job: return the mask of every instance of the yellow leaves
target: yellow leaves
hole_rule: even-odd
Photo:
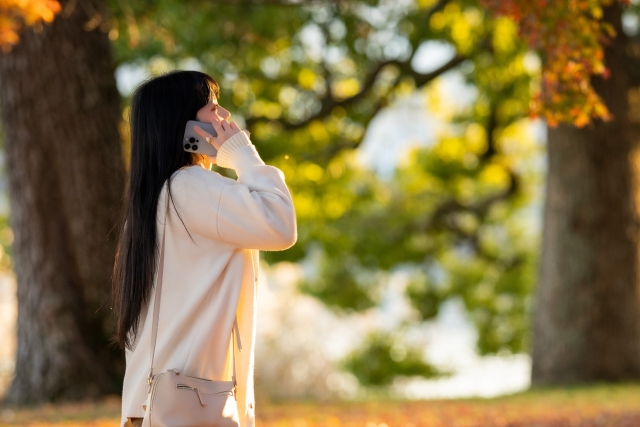
[[[298,166],[298,170],[297,172],[301,174],[306,179],[314,182],[318,182],[322,180],[324,173],[323,169],[315,163],[308,162],[304,162]]]
[[[301,219],[313,219],[318,217],[320,213],[318,209],[317,202],[313,195],[306,192],[297,192],[292,195],[297,217],[298,216]]]
[[[257,139],[267,139],[271,137],[279,134],[282,130],[282,126],[280,122],[273,120],[265,123],[261,122],[257,123],[254,128],[254,133]]]
[[[336,65],[336,70],[343,75],[353,75],[357,73],[357,66],[355,62],[351,57],[345,57],[339,61]]]
[[[264,114],[267,118],[272,119],[277,119],[281,116],[282,110],[281,106],[279,104],[275,103],[268,103],[266,107],[265,114]]]
[[[603,103],[600,102],[593,105],[594,113],[595,113],[597,117],[600,117],[604,119],[602,120],[610,120],[613,118],[611,114],[608,111],[606,107]]]
[[[460,7],[458,4],[454,3],[449,3],[445,6],[444,10],[444,14],[450,17],[461,14],[460,13]]]
[[[522,170],[522,162],[533,157],[535,152],[542,149],[538,142],[533,129],[534,125],[529,120],[523,119],[514,122],[502,129],[498,134],[496,142],[499,146],[499,150],[503,155],[500,163],[512,167]]]
[[[412,95],[415,91],[415,80],[410,77],[405,77],[401,79],[401,80],[397,86],[396,85],[395,94],[399,97],[406,97]]]
[[[476,27],[482,24],[483,16],[482,12],[478,9],[473,7],[466,7],[463,13],[463,16],[466,22],[472,27]]]
[[[272,164],[283,172],[288,181],[296,176],[296,167],[295,163],[292,158],[288,155],[283,156],[276,159],[272,160]]]
[[[250,109],[252,116],[257,117],[266,117],[273,120],[277,119],[281,116],[282,112],[282,108],[280,104],[274,102],[270,102],[259,100],[253,103],[252,102]]]
[[[600,7],[594,7],[591,12],[593,17],[596,19],[602,19],[603,15],[603,9]]]
[[[308,127],[309,132],[314,140],[318,142],[324,142],[328,141],[330,136],[322,122],[318,120],[314,120]]]
[[[437,2],[434,0],[418,0],[417,2],[419,10],[420,9],[431,8]]]
[[[457,200],[467,204],[472,202],[477,196],[477,183],[473,179],[466,177],[457,177],[452,183],[455,190]]]
[[[597,61],[593,66],[593,73],[596,74],[604,74],[606,70],[606,68],[603,62]]]
[[[527,113],[527,107],[526,103],[522,100],[516,99],[509,99],[501,104],[498,110],[500,116],[506,117],[510,117],[519,116]]]
[[[483,153],[486,149],[486,145],[487,139],[486,132],[485,128],[478,123],[470,123],[465,130],[465,136],[467,143],[467,148],[475,154],[479,154]]]
[[[281,38],[277,39],[275,43],[274,42],[272,46],[269,47],[273,50],[273,53],[281,52],[283,50],[287,48],[291,45],[291,39],[288,37],[279,37]]]
[[[357,79],[353,78],[348,78],[336,81],[332,83],[332,92],[335,98],[339,100],[348,98],[356,94],[360,91],[360,83]]]
[[[516,77],[520,75],[525,71],[524,66],[524,65],[521,60],[519,61],[512,61],[509,65],[509,73],[514,77]]]
[[[284,105],[284,106],[288,106],[292,104],[295,100],[297,98],[298,92],[296,89],[288,85],[283,85],[280,91],[279,98],[280,103]]]
[[[449,3],[442,12],[437,12],[432,15],[429,22],[430,26],[434,31],[438,31],[443,29],[447,24],[453,21],[460,13],[460,9],[458,5],[454,3]]]
[[[446,162],[450,162],[454,160],[461,160],[466,150],[461,140],[454,138],[447,138],[439,142],[434,148],[434,152],[442,161]]]
[[[323,199],[323,209],[326,216],[330,219],[336,219],[343,215],[350,207],[351,205],[348,200],[343,198],[338,195],[331,195],[327,194]]]
[[[250,92],[250,87],[248,79],[244,76],[239,76],[234,82],[232,87],[234,104],[241,105],[247,98]]]
[[[608,23],[603,21],[603,8],[612,3],[612,0],[579,0],[567,2],[557,2],[541,0],[481,0],[481,3],[496,15],[498,21],[509,18],[515,23],[520,35],[527,41],[530,47],[540,52],[544,60],[541,69],[541,81],[540,88],[536,88],[530,107],[531,117],[542,116],[550,126],[556,126],[561,122],[571,123],[575,126],[583,127],[593,119],[609,120],[612,116],[591,85],[591,76],[598,75],[607,80],[610,71],[604,65],[603,45],[616,35],[615,29]],[[506,48],[506,37],[497,35],[500,27],[496,27],[494,38],[494,48]],[[525,63],[525,69],[530,72],[530,67]]]
[[[453,23],[451,29],[451,36],[459,50],[462,54],[469,52],[472,46],[471,27],[470,25],[464,17],[460,15]]]
[[[480,174],[479,178],[481,182],[492,186],[499,187],[503,187],[507,185],[509,181],[509,175],[507,171],[503,167],[499,165],[494,163],[486,166]]]
[[[345,167],[341,159],[335,158],[329,163],[328,168],[328,170],[332,177],[335,178],[340,178],[343,174],[345,171]]]
[[[56,13],[60,11],[61,7],[57,0],[0,0],[0,44],[5,52],[9,51],[12,45],[15,45],[19,41],[18,32],[23,23],[29,26],[36,24],[42,21],[48,23],[53,21]]]
[[[352,122],[347,125],[341,131],[344,136],[349,139],[353,141],[361,140],[360,139],[365,132],[365,128],[360,123]],[[343,123],[346,121],[344,119],[340,121]]]
[[[333,220],[338,218],[350,209],[355,198],[349,188],[335,181],[345,174],[345,166],[344,159],[335,158],[326,169],[310,161],[306,161],[292,167],[291,162],[281,160],[278,164],[282,165],[284,173],[290,176],[296,190],[293,194],[295,208],[298,217],[305,221],[310,220],[321,221],[327,219]],[[317,184],[329,185],[329,190],[318,194]]]
[[[506,53],[511,51],[515,48],[515,44],[517,39],[517,27],[515,22],[511,19],[507,17],[501,17],[496,19],[493,35],[492,43],[495,50],[500,53]]]
[[[437,12],[432,15],[430,19],[429,24],[432,30],[437,31],[441,30],[445,27],[446,23],[446,19],[443,13],[439,12]]]
[[[316,79],[316,75],[313,70],[307,68],[303,68],[300,72],[298,76],[298,82],[300,86],[304,89],[311,89]]]
[[[442,12],[437,12],[432,15],[429,22],[430,27],[434,31],[449,30],[451,38],[460,54],[468,53],[473,47],[480,30],[483,20],[483,16],[479,9],[472,7],[466,7],[463,11],[457,3],[449,3]]]
[[[441,161],[446,163],[453,162],[459,162],[463,164],[471,166],[475,164],[478,156],[485,152],[487,141],[486,132],[484,127],[477,123],[470,123],[466,128],[463,136],[459,138],[453,137],[446,137],[441,139],[433,148],[433,152]]]

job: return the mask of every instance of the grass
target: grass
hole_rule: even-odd
[[[361,402],[258,402],[256,427],[454,427],[640,427],[640,384],[569,389],[539,390],[493,399],[476,399],[428,401],[392,401],[372,400]],[[106,399],[99,403],[82,403],[38,406],[30,408],[0,408],[0,426],[61,427],[117,427],[120,414],[120,400],[114,397]]]

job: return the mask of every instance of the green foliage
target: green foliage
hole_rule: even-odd
[[[220,103],[245,122],[264,160],[283,170],[293,194],[298,220],[298,243],[285,252],[265,252],[267,261],[299,261],[311,254],[311,248],[321,248],[317,262],[318,274],[303,281],[301,289],[339,311],[364,311],[377,304],[390,271],[402,268],[415,272],[406,293],[422,320],[434,319],[441,304],[449,298],[461,298],[479,331],[479,348],[482,353],[527,350],[529,297],[535,278],[537,235],[527,216],[540,178],[531,163],[539,153],[527,134],[525,121],[531,92],[537,85],[539,63],[517,37],[515,26],[506,18],[492,19],[473,1],[384,1],[313,2],[302,6],[277,1],[259,2],[174,1],[110,0],[115,27],[111,34],[118,62],[144,65],[153,70],[175,67],[192,57],[221,84]],[[419,90],[431,110],[452,125],[449,130],[438,135],[434,145],[409,152],[391,179],[386,182],[358,164],[354,155],[372,118],[381,109]],[[347,365],[365,384],[387,384],[392,374],[415,375],[434,373],[410,357],[401,363],[389,358],[389,342],[378,336]],[[438,76],[455,67],[477,94],[473,105],[460,111],[440,94]],[[430,74],[414,70],[412,60],[419,47],[429,40],[448,44],[457,52],[449,62]]]
[[[407,289],[407,295],[424,320],[431,319],[437,315],[439,306],[450,297],[461,297],[479,333],[478,347],[482,353],[497,353],[502,351],[521,352],[528,350],[529,336],[529,297],[535,278],[534,271],[536,264],[532,254],[532,247],[529,252],[525,252],[510,264],[490,263],[480,259],[474,259],[449,253],[439,259],[434,259],[427,268],[414,276]]]
[[[376,277],[371,277],[368,271],[358,264],[358,259],[354,256],[347,254],[344,262],[337,264],[333,263],[333,259],[323,255],[319,262],[320,273],[316,278],[303,281],[300,286],[302,292],[316,297],[331,307],[348,310],[353,309],[361,311],[371,308],[376,305],[372,290],[377,284]]]
[[[447,374],[438,370],[424,361],[420,350],[416,348],[408,348],[391,335],[386,333],[375,333],[368,336],[363,347],[350,354],[343,362],[345,368],[354,374],[361,384],[369,386],[385,386],[391,384],[396,376],[420,376],[426,378],[438,377]]]

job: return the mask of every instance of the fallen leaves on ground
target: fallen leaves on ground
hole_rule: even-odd
[[[578,389],[542,390],[494,399],[483,399],[424,401],[373,400],[361,402],[281,402],[277,403],[257,402],[257,427],[640,427],[640,385],[628,386],[606,386]],[[120,404],[118,398],[111,398],[99,403],[48,405],[31,408],[0,408],[0,426],[59,427],[118,427]]]

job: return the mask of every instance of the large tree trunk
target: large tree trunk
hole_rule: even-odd
[[[632,81],[638,79],[628,73],[628,40],[621,30],[621,9],[616,1],[616,6],[606,9],[605,19],[616,27],[618,36],[605,50],[605,60],[612,73],[609,80],[597,78],[592,83],[615,117],[613,121],[596,123],[583,129],[566,126],[548,129],[548,176],[540,273],[535,310],[534,327],[532,385],[547,385],[611,381],[640,380],[640,276],[639,219],[640,174],[639,165],[640,121],[631,112],[639,107],[628,102],[633,98]]]
[[[15,238],[13,245],[13,264],[18,284],[18,345],[15,375],[7,397],[10,401],[18,403],[88,398],[105,393],[119,393],[124,363],[121,352],[108,344],[113,329],[110,307],[110,278],[115,250],[116,234],[114,227],[120,210],[124,176],[118,127],[120,112],[109,41],[106,32],[105,4],[102,0],[77,1],[62,1],[63,10],[53,23],[38,30],[28,29],[10,53],[0,56],[0,93],[10,195],[11,223]]]

